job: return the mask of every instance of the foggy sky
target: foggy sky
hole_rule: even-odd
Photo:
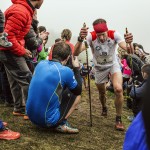
[[[69,28],[72,32],[74,37],[77,37],[82,26],[85,21],[87,25],[90,29],[89,31],[93,30],[92,27],[92,22],[98,18],[102,18],[106,19],[109,29],[117,30],[119,32],[123,35],[127,26],[129,31],[133,34],[134,38],[134,42],[142,44],[147,52],[150,52],[149,46],[150,40],[150,36],[149,38],[150,32],[150,0],[45,0],[42,6],[38,12],[38,19],[41,25],[45,25],[50,33],[49,41],[50,40],[49,46],[54,43],[54,39],[60,36],[60,32],[65,28]],[[3,11],[11,5],[11,0],[0,0],[0,7]],[[75,44],[75,39],[71,41]]]

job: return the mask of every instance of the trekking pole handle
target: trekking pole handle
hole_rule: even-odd
[[[87,43],[86,38],[84,39],[85,47],[88,48],[89,48],[88,44]],[[86,23],[84,21],[83,26],[83,28],[86,28]]]
[[[131,43],[129,44],[130,48],[130,54],[132,54],[132,47]],[[126,29],[126,34],[128,34],[129,33],[127,27],[126,27],[125,31]],[[127,44],[128,46],[128,43]]]

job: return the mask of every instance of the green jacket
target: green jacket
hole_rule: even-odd
[[[38,62],[40,62],[42,60],[46,60],[47,55],[48,57],[48,52],[45,52],[45,47],[43,46],[42,50],[38,55]]]

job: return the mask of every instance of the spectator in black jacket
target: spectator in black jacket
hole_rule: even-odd
[[[130,95],[133,99],[133,109],[132,107],[133,111],[135,117],[136,116],[142,108],[143,102],[142,100],[144,95],[143,94],[145,89],[145,85],[146,87],[148,77],[150,77],[150,64],[145,64],[141,69],[142,75],[144,80],[143,81],[141,84],[136,86],[136,85],[131,88]]]
[[[32,59],[27,59],[27,63],[31,71],[33,72],[35,67],[37,63],[37,61],[38,53],[41,52],[42,48],[42,46],[43,40],[47,38],[48,36],[46,32],[42,32],[41,34],[38,34],[38,23],[39,23],[37,19],[37,10],[35,10],[34,13],[32,22],[30,30],[26,36],[25,37],[25,47],[32,52]]]

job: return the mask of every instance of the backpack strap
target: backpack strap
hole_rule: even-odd
[[[95,31],[91,31],[93,32],[90,32],[92,37],[92,41],[96,40],[97,36]]]
[[[107,36],[113,40],[114,40],[114,34],[115,30],[108,30],[107,34],[109,35]]]

